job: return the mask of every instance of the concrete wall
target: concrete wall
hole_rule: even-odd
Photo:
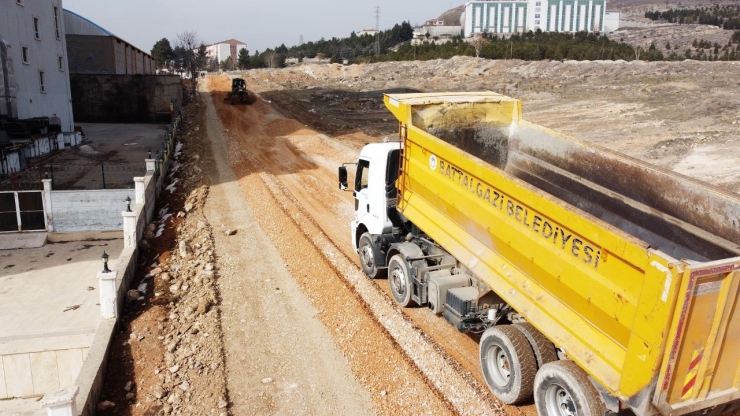
[[[73,131],[73,119],[70,88],[68,75],[66,46],[64,26],[60,19],[55,25],[54,9],[56,6],[61,20],[62,0],[47,0],[25,1],[20,5],[14,0],[0,0],[0,39],[5,40],[10,47],[12,66],[16,87],[15,91],[18,114],[18,118],[27,118],[56,115],[61,119],[63,131]],[[38,18],[39,37],[36,38],[33,18]],[[22,48],[27,48],[27,59],[24,63]],[[44,75],[44,91],[41,90],[41,71]],[[62,60],[62,69],[58,68],[60,56]]]
[[[126,208],[125,199],[129,197],[134,200],[136,192],[132,189],[114,189],[109,190],[59,191],[51,191],[50,195],[51,205],[50,214],[53,232],[68,232],[122,230],[123,226],[121,214]]]
[[[140,122],[154,122],[157,118],[157,113],[163,114],[170,112],[170,103],[173,98],[182,103],[182,88],[179,76],[132,75],[100,75],[72,74],[71,80],[73,103],[77,121],[87,122],[106,122],[117,123]]]
[[[87,356],[89,348],[75,348],[46,351],[4,355],[0,356],[0,398],[31,397],[74,385],[76,379]]]

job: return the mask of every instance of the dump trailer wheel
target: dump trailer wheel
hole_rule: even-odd
[[[487,384],[490,389],[498,399],[507,404],[516,404],[531,398],[533,391],[533,383],[537,369],[537,363],[532,348],[524,334],[520,330],[508,325],[491,327],[485,331],[481,337],[479,353],[481,368]]]
[[[558,360],[557,351],[553,343],[529,323],[524,322],[511,325],[519,330],[524,334],[533,350],[537,363],[537,368],[541,368],[545,364]]]
[[[537,373],[534,384],[535,402],[539,416],[603,416],[606,412],[606,407],[598,391],[585,372],[575,362],[568,360],[563,360],[545,364]]]
[[[359,239],[358,252],[363,271],[369,278],[376,278],[385,276],[386,269],[378,269],[377,262],[381,255],[378,247],[374,244],[370,233],[364,232]]]
[[[411,299],[412,286],[410,273],[404,259],[400,254],[395,254],[389,262],[387,272],[390,289],[394,299],[400,306],[405,307],[409,306],[414,303]]]

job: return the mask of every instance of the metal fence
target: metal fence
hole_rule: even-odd
[[[0,181],[0,191],[43,190],[42,179],[51,179],[52,190],[83,190],[106,189],[134,189],[134,176],[144,176],[146,172],[146,166],[143,162],[137,165],[110,163],[111,162],[76,164],[51,163],[39,165],[18,173],[15,173]]]
[[[175,152],[175,136],[182,120],[181,106],[176,105],[173,111],[173,117],[171,123],[163,134],[162,139],[154,157],[155,159],[155,180],[158,181],[163,171],[167,171],[171,159],[171,155]]]
[[[146,166],[143,162],[135,165],[106,162],[81,164],[45,164],[40,166],[44,173],[44,177],[51,179],[52,190],[83,190],[106,189],[134,189],[134,176],[144,176],[146,172]]]
[[[38,167],[32,167],[34,168],[27,169],[23,171],[11,174],[0,180],[0,191],[15,191],[38,190],[43,190],[43,185],[41,181],[44,177],[44,171]]]
[[[133,189],[134,185],[133,177],[146,175],[146,164],[142,161],[135,164],[125,164],[109,162],[83,163],[45,163],[8,175],[0,175],[0,191],[14,191],[43,190],[42,179],[51,179],[53,190]],[[164,133],[159,146],[150,157],[155,159],[155,179],[159,180],[162,172],[167,170],[172,154],[176,151],[175,136],[182,120],[181,107],[176,105],[173,112],[173,120]]]

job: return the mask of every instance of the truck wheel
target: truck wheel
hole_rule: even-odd
[[[483,374],[488,386],[497,398],[507,404],[516,404],[531,398],[533,390],[533,382],[537,369],[536,359],[527,338],[521,331],[508,325],[489,328],[483,333],[480,343],[480,361]]]
[[[412,304],[411,295],[412,288],[411,277],[405,261],[402,256],[397,254],[393,256],[389,262],[387,272],[390,289],[395,300],[400,306],[405,307]]]
[[[568,360],[562,360],[545,364],[537,373],[534,384],[536,406],[539,415],[546,416],[597,416],[605,415],[606,408],[599,393],[585,372],[572,361]]]
[[[530,324],[525,322],[513,324],[512,326],[519,330],[524,334],[533,350],[537,363],[537,368],[541,368],[545,364],[558,360],[557,350],[552,342]]]
[[[385,269],[378,269],[376,261],[380,257],[380,253],[376,245],[374,244],[370,233],[366,232],[361,235],[358,249],[360,260],[364,273],[371,278],[383,277],[385,274]]]
[[[234,95],[232,95],[231,98],[231,105],[235,105],[236,100],[236,96]]]

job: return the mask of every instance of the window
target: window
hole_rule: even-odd
[[[540,25],[540,20],[535,20],[535,25]]]
[[[541,7],[536,7],[535,10],[536,14],[537,13],[541,12]]]
[[[539,19],[540,18],[540,14],[535,14],[535,19]]]
[[[43,71],[39,71],[40,90],[41,93],[45,93],[45,75]]]
[[[53,8],[54,12],[54,19],[55,27],[56,39],[60,40],[61,39],[60,35],[59,24],[59,11],[58,7],[54,6]]]
[[[36,39],[40,39],[39,28],[39,19],[35,17],[33,19],[33,25],[35,36]]]
[[[538,0],[535,4],[535,6],[541,6],[541,2],[539,1]]]
[[[64,71],[64,60],[62,56],[58,56],[58,67],[60,71]]]
[[[369,171],[369,161],[363,160],[359,160],[355,181],[355,191],[357,192],[368,187]]]
[[[22,47],[22,62],[25,64],[29,64],[29,55],[28,48],[26,47]]]

